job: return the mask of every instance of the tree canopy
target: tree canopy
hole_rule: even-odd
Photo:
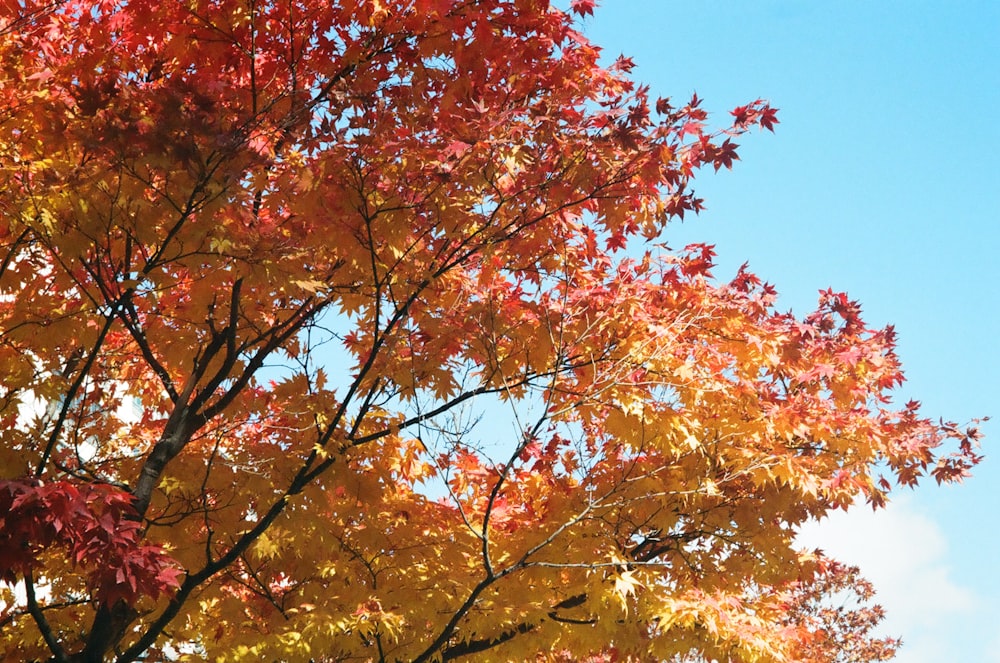
[[[894,644],[869,632],[881,616],[857,571],[795,546],[796,526],[861,499],[879,507],[893,484],[959,480],[976,461],[976,430],[926,419],[916,403],[892,404],[891,391],[903,381],[892,329],[872,329],[848,296],[828,290],[804,318],[776,309],[776,291],[745,268],[727,283],[712,278],[712,246],[670,247],[669,223],[702,207],[690,185],[697,169],[732,167],[739,133],[776,125],[776,111],[761,99],[732,110],[730,126],[712,129],[699,102],[656,98],[631,79],[628,57],[606,65],[576,24],[594,2],[575,0],[565,12],[542,0],[7,0],[0,3],[0,585],[0,654],[7,660],[405,661],[854,661],[887,659]],[[860,600],[852,610],[829,608],[826,599],[849,592]]]

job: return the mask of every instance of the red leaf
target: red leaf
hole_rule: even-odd
[[[581,16],[593,15],[594,9],[596,5],[596,0],[571,0],[570,5],[571,10]]]
[[[762,127],[773,132],[775,124],[779,122],[776,116],[778,110],[767,107],[761,114],[759,122]]]

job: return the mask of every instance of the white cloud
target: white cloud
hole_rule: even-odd
[[[989,661],[1000,662],[1000,636],[996,636],[990,644],[990,648],[988,651]]]
[[[874,513],[868,506],[860,505],[803,528],[798,540],[805,547],[822,549],[831,557],[860,566],[863,575],[874,583],[878,594],[876,599],[888,612],[881,632],[903,638],[904,645],[896,659],[897,663],[938,663],[943,660],[956,660],[956,636],[962,619],[973,615],[984,602],[971,588],[961,586],[952,578],[948,556],[948,542],[935,522],[915,509],[911,500],[904,496],[889,504],[886,509]]]

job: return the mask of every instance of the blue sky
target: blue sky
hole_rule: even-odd
[[[874,514],[864,508],[823,522],[805,535],[806,540],[863,567],[880,588],[879,600],[891,611],[886,628],[906,641],[899,662],[1000,661],[1000,554],[1000,462],[993,451],[1000,442],[1000,349],[1000,228],[1000,1],[904,0],[818,2],[799,0],[719,1],[607,0],[584,23],[586,34],[612,58],[622,52],[637,61],[636,78],[652,86],[652,95],[685,99],[696,91],[721,126],[730,108],[763,96],[781,109],[776,135],[755,135],[742,139],[741,159],[731,172],[701,173],[696,188],[709,207],[700,217],[674,226],[665,237],[673,247],[700,240],[718,245],[720,279],[730,276],[743,261],[780,290],[782,307],[805,313],[815,302],[818,289],[843,289],[862,302],[870,324],[895,324],[909,381],[898,396],[922,400],[926,415],[960,421],[991,414],[999,418],[984,425],[987,459],[964,485],[899,492],[888,510]]]

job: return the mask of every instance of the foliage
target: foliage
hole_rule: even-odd
[[[900,644],[899,639],[871,637],[871,631],[882,621],[883,611],[879,606],[865,606],[874,596],[874,587],[861,577],[859,569],[818,557],[816,573],[809,582],[790,585],[784,589],[786,597],[787,624],[805,628],[811,636],[800,639],[796,656],[801,660],[837,663],[866,663],[891,660]],[[841,605],[831,605],[831,598],[841,599]]]
[[[139,544],[140,523],[133,516],[129,494],[105,485],[85,484],[79,487],[68,481],[59,481],[43,485],[36,481],[0,481],[0,511],[3,515],[3,528],[0,532],[0,567],[4,572],[3,580],[11,584],[33,572],[44,550],[56,544],[66,548],[73,563],[87,569],[87,587],[95,600],[113,603],[120,600],[134,603],[141,593],[154,596],[178,586],[179,573],[160,547]]]
[[[688,185],[697,168],[732,166],[739,133],[776,124],[775,110],[760,100],[734,110],[731,128],[710,132],[698,98],[678,106],[631,82],[627,57],[604,67],[569,15],[540,0],[187,0],[7,0],[0,5],[0,479],[4,660],[131,661],[140,659],[440,661],[458,659],[829,661],[878,645],[867,633],[878,612],[822,613],[824,599],[844,590],[868,591],[858,578],[794,548],[796,526],[860,498],[880,506],[893,480],[909,486],[929,471],[939,482],[959,479],[976,462],[975,433],[922,418],[915,402],[896,409],[888,395],[902,380],[892,329],[869,329],[847,296],[824,291],[816,311],[801,319],[775,309],[775,290],[744,269],[728,284],[713,281],[711,246],[669,250],[661,241],[666,223],[702,206]],[[571,11],[587,16],[595,3],[575,0]]]

